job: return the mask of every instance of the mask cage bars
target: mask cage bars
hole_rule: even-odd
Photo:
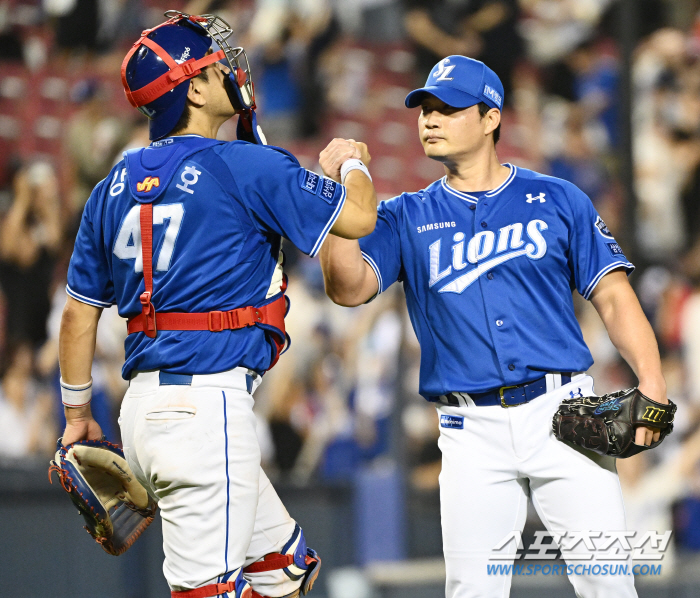
[[[225,54],[232,76],[236,81],[241,101],[244,109],[255,109],[254,93],[250,65],[245,50],[241,47],[231,47],[226,39],[234,32],[229,24],[220,17],[212,14],[192,15],[175,10],[168,10],[163,15],[169,19],[184,18],[202,27]],[[243,80],[242,74],[245,74],[245,80]]]

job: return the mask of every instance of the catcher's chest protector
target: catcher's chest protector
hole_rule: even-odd
[[[128,186],[135,200],[141,204],[139,213],[144,283],[144,291],[140,297],[142,313],[128,321],[128,334],[142,332],[151,338],[155,338],[159,330],[182,330],[220,332],[224,330],[234,330],[250,326],[260,325],[270,332],[276,348],[276,355],[270,367],[275,365],[287,341],[284,319],[289,305],[284,294],[287,282],[284,277],[281,296],[271,303],[258,308],[250,306],[227,311],[215,311],[200,313],[157,313],[153,302],[153,204],[163,193],[186,158],[202,150],[222,143],[216,140],[204,138],[188,139],[188,144],[157,142],[149,148],[141,148],[126,152],[126,174]],[[193,192],[188,187],[195,184],[201,172],[193,168],[182,173],[182,183],[175,186],[182,191]]]

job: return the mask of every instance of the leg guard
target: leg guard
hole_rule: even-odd
[[[257,586],[256,581],[261,582],[264,576],[266,582],[265,585],[268,592],[271,585],[289,586],[289,581],[298,581],[299,585],[296,589],[281,596],[277,594],[270,596],[261,594],[253,589],[252,598],[296,598],[301,594],[306,595],[312,588],[318,576],[321,564],[321,559],[313,549],[307,548],[303,532],[298,523],[291,537],[279,553],[272,553],[267,555],[262,559],[250,565],[243,570],[246,577],[251,584]],[[279,572],[283,574],[278,584],[271,583],[272,572]]]
[[[230,581],[211,584],[190,590],[182,591],[171,591],[171,598],[207,598],[222,595],[228,598],[253,598],[253,592],[248,582],[243,576],[243,571],[241,569],[234,581]]]

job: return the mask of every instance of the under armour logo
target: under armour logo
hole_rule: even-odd
[[[184,184],[177,184],[175,187],[190,194],[194,193],[193,189],[189,189],[189,186],[197,183],[199,176],[202,173],[194,167],[186,166],[183,171],[181,175],[181,179]]]
[[[437,70],[431,75],[436,78],[437,81],[451,81],[454,79],[448,76],[452,71],[456,65],[447,66],[450,62],[449,58],[445,58],[439,62]]]
[[[157,187],[159,186],[159,177],[153,177],[148,176],[141,182],[137,182],[137,192],[150,192],[154,186]]]
[[[533,197],[532,194],[528,193],[526,197],[527,197],[526,202],[530,204],[534,201],[540,200],[538,201],[543,204],[546,200],[545,199],[545,194],[546,193],[542,192],[537,196]]]
[[[570,391],[570,397],[571,399],[578,398],[583,398],[582,391],[581,393],[581,388],[577,388],[579,389],[575,392],[574,391]]]

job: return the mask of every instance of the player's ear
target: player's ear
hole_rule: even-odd
[[[495,108],[491,108],[486,114],[484,118],[485,123],[485,128],[484,132],[486,136],[491,133],[497,129],[500,124],[501,118],[501,111]]]
[[[204,106],[207,102],[207,86],[205,85],[206,81],[199,77],[190,78],[187,99],[187,100],[195,106],[200,107]]]

